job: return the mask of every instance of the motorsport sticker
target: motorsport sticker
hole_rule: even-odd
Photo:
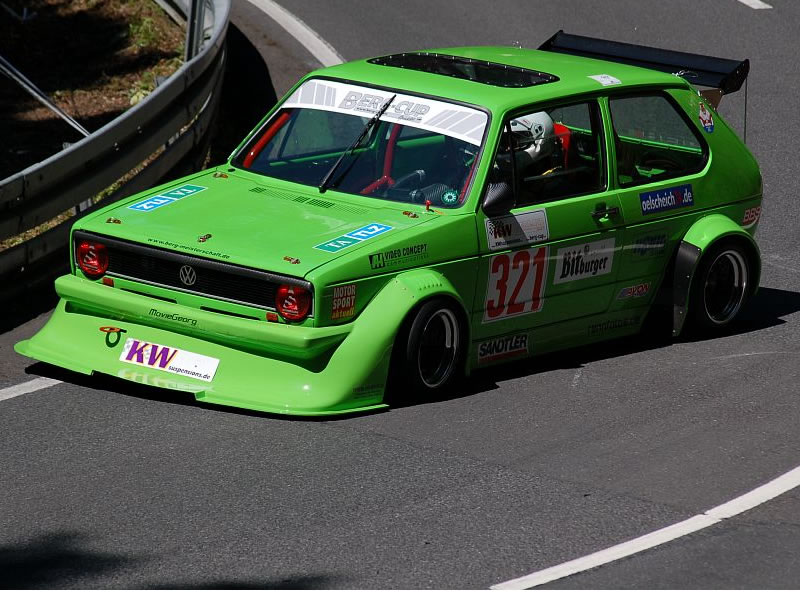
[[[663,255],[666,248],[667,240],[667,234],[654,232],[634,240],[631,246],[627,247],[635,257],[642,258],[659,256]]]
[[[215,375],[219,363],[219,359],[202,355],[179,349],[143,341],[132,338],[127,338],[119,360],[123,362],[155,369],[206,381],[212,381]]]
[[[617,297],[618,300],[633,298],[637,298],[646,296],[650,288],[650,283],[646,282],[621,289]]]
[[[519,334],[517,335],[512,335],[481,342],[478,346],[478,363],[485,363],[508,358],[515,356],[524,355],[528,354],[528,334]]]
[[[648,192],[638,194],[640,198],[642,214],[646,215],[659,212],[683,208],[694,204],[693,197],[692,186],[688,184],[681,186]]]
[[[549,239],[549,232],[547,218],[545,210],[540,209],[496,218],[487,218],[485,222],[488,247],[490,251],[525,244],[545,241]]]
[[[151,211],[180,199],[200,192],[208,188],[205,187],[187,184],[152,197],[137,202],[129,206],[129,209],[146,212]]]
[[[708,133],[713,133],[714,129],[714,123],[713,116],[702,102],[699,105],[699,119],[702,126],[704,130]]]
[[[333,253],[360,242],[390,231],[393,227],[381,224],[373,223],[313,247],[314,248]]]
[[[744,215],[742,222],[742,226],[747,229],[751,227],[757,223],[760,217],[761,210],[761,206],[754,206],[745,210]]]
[[[599,74],[597,75],[588,76],[588,77],[597,81],[604,86],[618,85],[622,83],[619,79],[607,74]]]
[[[558,284],[603,275],[611,272],[612,268],[615,249],[615,237],[579,245],[561,248],[557,249],[556,266],[554,277],[554,284]]]
[[[363,398],[375,396],[381,396],[385,387],[384,384],[378,383],[373,384],[367,384],[352,389],[354,399],[355,398]]]
[[[353,284],[334,287],[331,312],[331,319],[333,320],[345,318],[354,316],[355,311],[357,286]]]
[[[427,243],[389,250],[369,255],[370,266],[372,270],[420,262],[428,257],[427,247]]]

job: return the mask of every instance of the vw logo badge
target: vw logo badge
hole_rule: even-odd
[[[187,265],[183,265],[180,269],[179,274],[180,279],[182,283],[186,286],[192,286],[196,281],[196,272],[191,266]]]

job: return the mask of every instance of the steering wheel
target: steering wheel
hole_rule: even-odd
[[[641,158],[643,168],[654,169],[652,168],[661,169],[667,171],[683,171],[685,167],[672,157],[663,152],[657,151],[648,151],[643,154]]]

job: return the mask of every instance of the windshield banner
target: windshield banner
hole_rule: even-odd
[[[445,102],[398,93],[380,120],[384,121],[407,124],[418,128],[450,136],[475,145],[480,145],[488,118],[485,113],[471,108]],[[368,118],[375,114],[393,93],[345,83],[323,80],[309,80],[300,86],[282,106],[286,107],[311,108],[355,115]]]

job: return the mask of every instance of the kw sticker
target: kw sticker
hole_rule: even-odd
[[[119,360],[126,363],[147,367],[206,381],[213,380],[219,363],[219,359],[202,355],[179,349],[131,338],[127,338]]]
[[[495,250],[529,243],[542,242],[549,239],[548,221],[545,210],[539,209],[533,211],[523,212],[496,218],[486,218],[485,223],[488,246],[489,250]]]
[[[373,223],[313,247],[314,248],[333,253],[339,251],[364,240],[370,239],[391,230],[391,226],[375,223]]]
[[[130,209],[144,212],[148,212],[188,196],[201,192],[208,188],[200,186],[187,184],[183,186],[137,202],[127,207]]]

